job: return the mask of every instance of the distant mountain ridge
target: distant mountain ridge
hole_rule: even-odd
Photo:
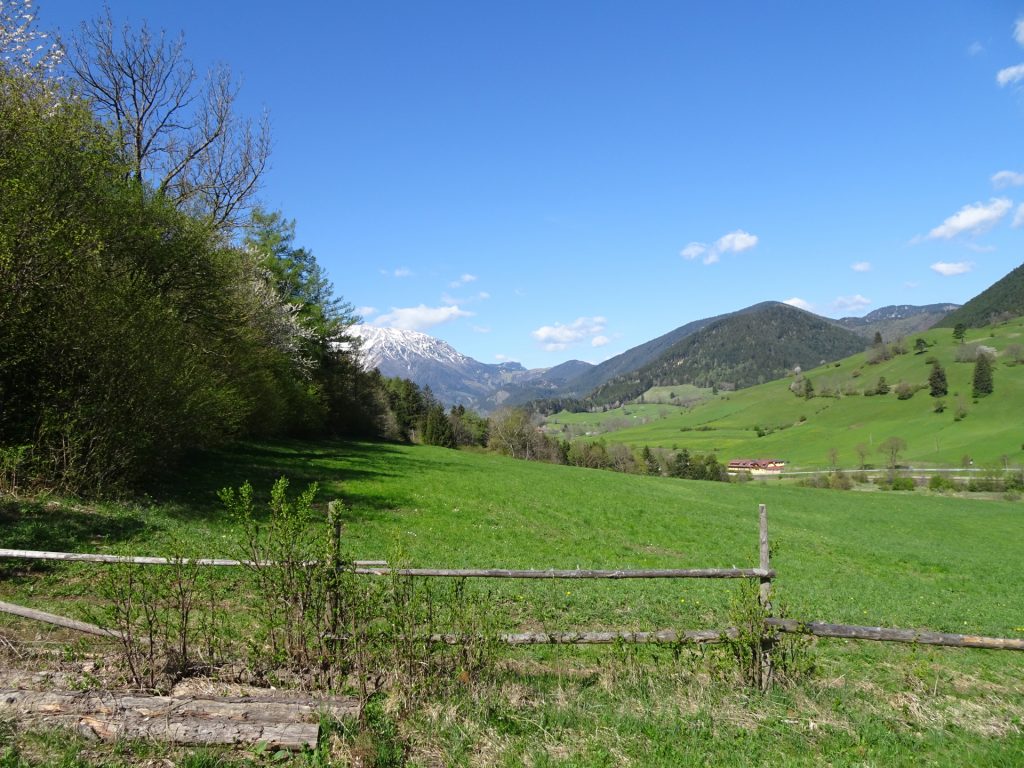
[[[692,321],[596,365],[574,359],[550,368],[527,369],[517,362],[486,364],[462,354],[442,340],[419,332],[360,325],[354,331],[362,340],[362,358],[365,368],[377,367],[384,375],[406,378],[429,388],[446,405],[461,404],[486,413],[504,405],[518,405],[534,400],[586,399],[598,405],[634,398],[651,386],[690,384],[737,389],[781,377],[797,366],[812,367],[861,351],[877,331],[887,340],[926,330],[959,306],[954,304],[884,306],[864,316],[830,319],[778,302],[763,302],[737,311]]]
[[[878,332],[886,341],[926,330],[934,326],[952,311],[959,309],[960,305],[949,303],[939,303],[926,305],[891,305],[877,309],[861,317],[843,317],[832,322],[870,339]]]
[[[487,413],[509,400],[522,401],[541,396],[557,388],[573,377],[591,368],[591,364],[576,359],[554,367],[528,370],[517,362],[486,364],[460,353],[444,341],[420,332],[356,324],[351,331],[361,339],[360,363],[367,369],[377,368],[385,376],[409,379],[421,386],[429,386],[435,396],[446,406],[460,404]]]

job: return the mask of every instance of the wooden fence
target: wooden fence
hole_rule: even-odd
[[[762,649],[764,663],[770,675],[772,638],[779,633],[805,634],[819,637],[1003,650],[1024,650],[1024,639],[990,637],[936,632],[924,629],[904,629],[777,618],[772,615],[771,589],[776,573],[771,567],[766,505],[759,506],[759,566],[749,568],[637,569],[598,570],[594,569],[554,570],[405,568],[392,568],[382,560],[358,560],[350,568],[356,574],[373,576],[392,575],[438,578],[565,579],[756,579],[759,583],[759,604],[765,616]],[[496,639],[511,645],[550,644],[669,643],[691,642],[700,644],[724,642],[736,639],[740,632],[735,626],[720,629],[664,630],[650,632],[606,631],[531,632],[503,634]],[[218,567],[235,567],[255,564],[249,561],[207,558],[190,560],[153,557],[0,549],[0,558],[149,565],[191,564]],[[116,631],[21,606],[0,602],[0,612],[44,622],[100,636],[120,637]],[[439,634],[431,636],[432,641],[453,644],[463,641],[457,636]],[[330,517],[336,519],[332,505]]]

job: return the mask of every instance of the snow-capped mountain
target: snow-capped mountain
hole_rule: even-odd
[[[366,369],[377,368],[385,376],[409,379],[422,387],[429,386],[435,396],[446,405],[460,404],[484,412],[490,411],[504,403],[512,401],[519,402],[552,391],[564,381],[558,373],[565,370],[582,371],[591,366],[578,361],[567,369],[565,364],[554,369],[526,369],[519,363],[486,364],[460,353],[446,342],[420,332],[358,324],[351,329],[361,340],[361,362]],[[556,374],[550,380],[545,376],[550,370]]]

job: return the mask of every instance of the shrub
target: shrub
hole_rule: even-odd
[[[895,477],[891,484],[891,489],[895,491],[911,491],[915,490],[915,483],[913,478],[909,477]]]

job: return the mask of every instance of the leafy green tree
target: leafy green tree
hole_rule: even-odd
[[[948,386],[946,374],[944,368],[936,361],[933,365],[929,378],[930,395],[933,397],[945,397],[948,393]]]
[[[975,398],[985,396],[991,394],[994,390],[993,373],[991,361],[988,354],[980,353],[977,357],[974,368],[972,393]]]
[[[875,390],[876,394],[882,395],[886,394],[890,391],[890,387],[886,380],[884,376],[880,376],[876,385]]]
[[[803,397],[807,399],[814,397],[814,388],[810,379],[805,377],[803,385]]]
[[[873,346],[879,346],[883,345],[883,338],[880,331],[876,331],[873,338]]]
[[[957,323],[954,328],[952,333],[954,340],[960,343],[964,343],[966,332],[966,325],[963,323]]]
[[[918,337],[915,341],[915,354],[920,354],[924,353],[927,349],[927,342],[922,338]]]

